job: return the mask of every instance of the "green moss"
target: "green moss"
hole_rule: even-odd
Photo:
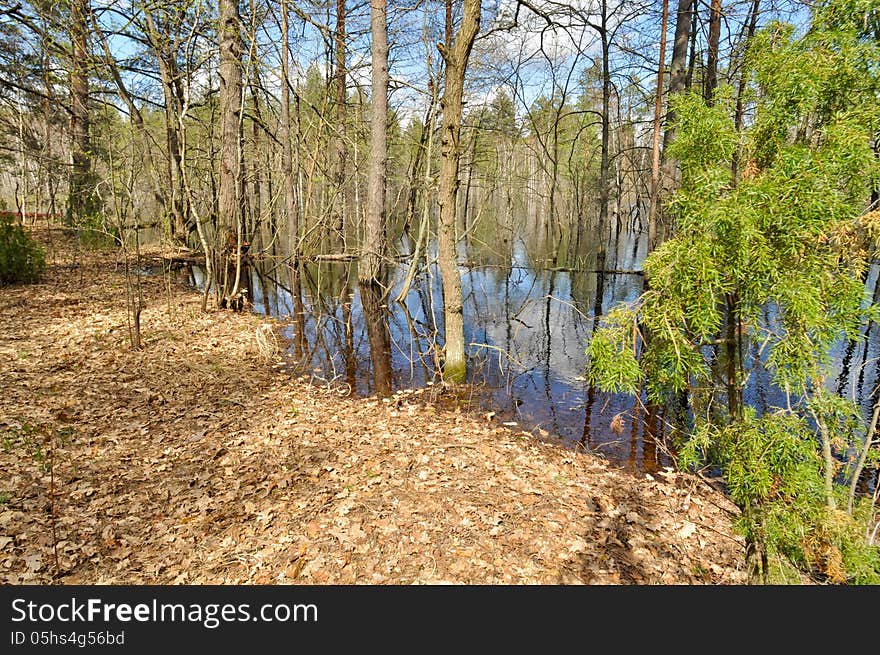
[[[456,383],[463,383],[466,379],[466,363],[463,361],[459,363],[446,361],[443,368],[443,379],[445,382]]]

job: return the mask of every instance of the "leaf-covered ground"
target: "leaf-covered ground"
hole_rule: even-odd
[[[296,377],[273,350],[278,322],[251,314],[201,310],[201,297],[172,276],[142,277],[147,304],[143,316],[144,350],[128,348],[125,271],[116,253],[79,252],[77,269],[60,232],[39,234],[50,246],[48,271],[41,284],[0,288],[0,583],[201,583],[408,584],[412,583],[565,584],[743,584],[743,544],[730,527],[736,508],[721,494],[694,476],[666,471],[653,477],[628,475],[594,456],[576,453],[511,430],[449,401],[453,391],[439,386],[382,400],[345,397]]]

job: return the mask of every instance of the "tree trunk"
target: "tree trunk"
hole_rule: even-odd
[[[186,195],[182,189],[182,175],[181,168],[183,164],[181,158],[179,132],[179,106],[175,97],[169,67],[164,61],[164,57],[160,57],[160,70],[165,104],[166,142],[168,153],[167,165],[170,188],[170,209],[169,232],[174,235],[185,231],[186,217]]]
[[[748,71],[745,66],[743,57],[742,69],[737,89],[736,103],[734,117],[734,125],[737,132],[740,132],[742,128],[745,110],[743,97],[745,93],[748,80]],[[760,0],[753,0],[750,10],[745,38],[746,44],[750,42],[757,28],[757,22],[760,5]],[[739,179],[739,161],[740,155],[739,151],[735,151],[732,162],[732,176],[735,185]]]
[[[386,0],[371,0],[372,72],[371,135],[371,146],[368,185],[368,202],[364,241],[358,269],[360,284],[379,285],[382,259],[385,249],[385,213],[387,162],[388,73],[388,56]]]
[[[447,50],[451,49],[453,44],[453,23],[452,0],[445,0],[445,38],[444,43]]]
[[[242,46],[239,25],[240,19],[237,0],[219,0],[220,89],[219,96],[221,133],[219,194],[218,203],[218,225],[221,242],[225,244],[224,252],[225,282],[221,291],[221,306],[235,302],[239,283],[242,234],[241,199],[240,195],[241,179],[241,156],[242,66]]]
[[[288,228],[290,263],[291,292],[293,303],[294,346],[296,358],[303,360],[306,355],[305,319],[300,280],[299,226],[299,211],[296,193],[296,175],[293,164],[292,138],[290,107],[289,51],[288,0],[281,0],[282,39],[281,44],[281,117],[279,134],[282,146],[282,174],[285,205],[285,212]]]
[[[461,129],[464,79],[471,50],[480,26],[481,12],[481,0],[465,0],[462,21],[452,47],[437,46],[445,62],[445,86],[441,102],[441,109],[443,114],[439,187],[439,206],[438,257],[442,280],[445,324],[445,333],[443,378],[448,381],[461,382],[466,378],[466,364],[464,346],[463,305],[460,274],[457,266],[456,243],[456,197],[459,184],[460,136]]]
[[[392,392],[392,374],[390,336],[386,311],[382,304],[383,292],[381,287],[377,284],[360,284],[359,288],[370,349],[375,391],[376,395],[384,397],[390,396]]]
[[[699,12],[695,9],[691,14],[690,38],[689,53],[684,88],[689,89],[693,86],[694,73],[696,69],[697,55],[697,38],[699,31]],[[702,53],[700,53],[700,64],[702,67]]]
[[[687,81],[687,61],[688,45],[691,29],[691,14],[694,0],[679,0],[678,4],[675,36],[670,71],[670,81],[667,101],[669,108],[675,95],[685,90]],[[663,172],[662,179],[663,197],[669,194],[677,187],[678,171],[678,162],[667,156],[662,165]],[[663,149],[665,153],[674,138],[675,128],[675,118],[673,109],[668,109],[666,117],[666,129],[664,134]]]
[[[71,66],[69,81],[71,107],[70,118],[71,150],[71,164],[67,213],[68,222],[79,227],[91,211],[91,160],[89,128],[90,124],[89,101],[88,56],[88,19],[90,12],[89,0],[71,0],[70,9]]]
[[[335,227],[344,245],[346,224],[345,215],[347,206],[345,188],[345,181],[347,150],[345,142],[346,136],[346,34],[346,0],[337,0],[335,48],[336,120],[334,143],[335,163],[334,179],[335,207]]]
[[[691,15],[693,0],[679,0],[677,12],[676,27],[670,71],[669,97],[670,101],[674,95],[683,91],[686,87],[686,80],[687,74],[686,63],[691,25]],[[664,136],[664,150],[668,147],[674,137],[674,112],[668,110],[666,121],[666,130]]]
[[[174,108],[180,105],[173,100],[172,86],[166,88],[166,102],[171,101],[172,105],[166,110],[166,137],[169,156],[169,170],[171,190],[171,233],[176,237],[185,241],[188,235],[189,211],[189,202],[182,183],[183,176],[182,171],[183,163],[180,150],[179,126],[179,113]]]
[[[167,37],[160,32],[150,11],[145,10],[146,34],[157,60],[163,93],[167,153],[166,166],[169,187],[167,191],[165,207],[167,218],[166,230],[171,237],[186,243],[188,236],[188,230],[194,227],[190,220],[189,196],[184,183],[183,162],[181,152],[182,141],[180,123],[181,113],[184,102],[179,72],[170,50],[167,45]]]
[[[602,107],[601,130],[600,191],[600,199],[598,233],[597,266],[599,285],[598,291],[597,306],[601,306],[601,297],[603,273],[606,266],[606,241],[608,226],[608,212],[610,189],[610,98],[612,89],[609,58],[610,54],[609,36],[607,23],[608,13],[608,0],[602,0],[601,28],[600,32],[602,52]]]
[[[289,13],[288,0],[281,0],[281,20],[282,24],[281,47],[281,99],[279,135],[282,147],[282,174],[285,203],[285,211],[290,242],[290,253],[292,262],[297,262],[299,257],[299,232],[296,190],[296,178],[293,168],[292,137],[290,107],[289,48],[288,34],[289,28],[288,19]]]
[[[741,389],[739,383],[739,352],[740,346],[738,326],[740,321],[740,303],[738,293],[726,294],[726,336],[725,340],[726,356],[726,382],[728,399],[728,410],[731,421],[741,421],[743,417]]]
[[[249,209],[249,220],[246,225],[244,249],[246,253],[254,250],[262,231],[262,166],[260,160],[261,147],[260,140],[261,127],[265,125],[262,115],[259,97],[259,91],[262,87],[258,66],[253,61],[256,57],[256,50],[255,46],[257,29],[256,20],[257,12],[254,0],[250,0],[251,27],[248,39],[252,42],[248,57],[252,61],[249,67],[248,84],[251,95],[253,118],[251,122],[252,138],[250,161],[251,166],[249,175],[251,188],[248,205]]]
[[[708,42],[707,68],[704,89],[704,98],[707,104],[713,104],[713,100],[714,92],[717,87],[717,73],[720,33],[721,15],[721,0],[711,0]]]
[[[652,169],[651,182],[651,200],[648,227],[648,253],[652,252],[657,246],[657,226],[660,204],[660,177],[661,155],[660,141],[664,76],[665,68],[666,37],[668,17],[668,0],[663,0],[661,24],[661,32],[659,50],[659,59],[653,128]]]

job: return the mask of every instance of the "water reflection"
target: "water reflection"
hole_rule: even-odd
[[[825,381],[826,390],[848,398],[860,406],[867,417],[877,399],[880,370],[877,365],[880,354],[880,326],[870,322],[865,327],[859,340],[841,340],[830,350],[830,372]],[[801,401],[800,395],[793,391],[787,392],[773,382],[773,374],[767,367],[768,354],[784,330],[781,323],[778,306],[769,302],[763,309],[756,330],[763,335],[769,335],[766,342],[754,340],[747,346],[743,361],[747,378],[743,392],[743,397],[746,404],[756,408],[759,415],[780,407],[794,407]],[[880,298],[880,267],[875,264],[868,269],[864,304],[877,303]]]
[[[609,251],[609,264],[615,272],[599,276],[588,253],[572,255],[568,250],[581,247],[575,240],[533,241],[514,237],[514,231],[504,231],[466,240],[459,255],[469,263],[461,267],[469,379],[482,392],[473,398],[474,405],[497,413],[497,418],[544,437],[561,437],[570,447],[593,451],[630,470],[651,472],[671,463],[665,444],[669,426],[682,410],[648,405],[625,394],[606,394],[585,383],[586,349],[595,317],[617,303],[634,301],[642,291],[643,280],[639,272],[647,240],[640,233],[622,234]],[[421,387],[438,379],[440,345],[443,341],[442,286],[436,266],[421,266],[399,303],[395,301],[407,280],[408,261],[390,269],[384,287],[359,287],[355,262],[341,261],[305,262],[293,269],[281,254],[253,262],[249,291],[256,311],[292,320],[287,332],[292,357],[316,381],[362,395],[387,395],[396,390]],[[856,399],[868,411],[876,398],[880,326],[868,325],[864,341],[840,344],[832,355],[838,367],[828,381],[829,388]],[[747,379],[742,392],[744,402],[762,413],[797,402],[774,385],[766,366],[767,344],[749,343],[742,356]],[[763,335],[779,329],[777,309],[768,304],[757,327]],[[725,351],[705,352],[723,380]],[[878,269],[873,267],[865,283],[878,300]],[[405,239],[398,249],[405,254],[411,245]]]
[[[471,240],[466,251],[470,264],[461,268],[469,378],[483,392],[474,397],[474,404],[497,413],[496,418],[543,436],[560,437],[572,446],[597,452],[630,469],[650,471],[670,461],[657,453],[640,407],[630,396],[601,393],[585,384],[585,348],[592,329],[597,287],[603,289],[602,307],[636,299],[642,288],[641,275],[620,273],[607,275],[600,286],[597,272],[572,270],[572,260],[560,254],[558,245],[542,252],[528,251],[523,239],[480,249]],[[416,388],[438,379],[440,345],[443,341],[442,285],[436,267],[423,267],[400,303],[394,302],[406,278],[407,263],[391,268],[385,288],[365,288],[356,283],[356,264],[349,262],[311,262],[302,264],[301,310],[297,306],[289,267],[259,261],[253,266],[252,298],[256,311],[297,320],[302,326],[288,328],[292,354],[315,381],[343,387],[361,395],[385,395],[399,389]],[[615,261],[618,269],[636,269],[645,244],[637,237],[622,244]],[[535,258],[550,267],[537,268]]]

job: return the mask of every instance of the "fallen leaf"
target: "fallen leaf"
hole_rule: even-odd
[[[696,532],[696,525],[689,521],[685,521],[683,527],[679,530],[677,534],[680,538],[684,539],[688,538]]]
[[[42,558],[40,554],[31,554],[24,558],[26,566],[29,570],[33,572],[37,572],[41,570],[43,566]]]

